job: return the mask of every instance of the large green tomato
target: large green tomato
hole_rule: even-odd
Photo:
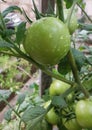
[[[24,40],[24,48],[27,53],[37,62],[41,64],[48,65],[53,65],[57,64],[60,60],[61,59],[66,55],[70,48],[70,35],[67,26],[61,21],[57,18],[50,17],[46,17],[41,19],[35,22],[27,29]]]
[[[69,29],[70,34],[73,34],[78,27],[78,22],[77,17],[75,12],[73,11],[72,15],[70,20]],[[70,9],[66,9],[64,10],[65,22],[67,22],[69,13],[70,13]]]
[[[92,128],[92,101],[88,100],[82,100],[78,101],[78,103],[76,104],[75,111],[77,120],[81,127],[82,126],[84,128]]]
[[[49,90],[49,94],[52,96],[63,94],[70,86],[70,85],[62,81],[58,80],[53,80],[53,81],[50,86]]]
[[[63,120],[64,126],[69,130],[82,130],[82,129],[78,123],[76,119],[77,118],[72,118],[74,119],[71,119],[67,121],[64,119]]]

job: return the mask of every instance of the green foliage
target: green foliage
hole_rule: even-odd
[[[65,75],[71,71],[71,69],[67,56],[65,56],[61,61],[60,59],[60,63],[58,65],[58,69],[59,73],[62,73],[60,74]]]
[[[82,54],[84,53],[76,49],[72,48],[72,52],[76,62],[76,64],[77,65],[79,72],[81,68],[86,62],[86,58],[84,54]]]
[[[26,28],[26,24],[27,23],[23,22],[22,23],[21,22],[17,28],[16,34],[16,38],[15,42],[18,44],[22,44],[20,43],[23,42],[23,39],[25,35]]]
[[[66,4],[66,8],[70,8],[72,5],[74,0],[64,0]]]
[[[7,14],[16,10],[20,12],[21,13],[22,13],[21,9],[17,6],[9,6],[9,7],[5,9],[2,13],[2,15],[4,18]]]
[[[71,117],[72,113],[74,117],[75,113],[75,104],[80,100],[80,96],[83,100],[83,98],[88,96],[85,90],[85,87],[89,92],[91,96],[92,94],[92,50],[89,46],[85,46],[84,44],[84,48],[89,52],[89,55],[85,56],[83,52],[82,53],[83,49],[81,45],[77,50],[75,46],[74,45],[74,49],[72,46],[72,51],[73,57],[72,61],[75,61],[73,65],[74,66],[70,66],[67,56],[62,60],[60,62],[58,66],[58,72],[55,66],[53,70],[51,66],[45,66],[35,62],[35,59],[33,59],[26,54],[23,49],[23,39],[25,36],[26,27],[26,23],[24,22],[14,28],[14,30],[10,29],[7,29],[6,25],[8,21],[5,17],[7,14],[11,12],[16,10],[23,14],[28,22],[31,24],[33,21],[29,18],[24,9],[22,11],[19,7],[15,6],[11,6],[1,13],[0,14],[0,52],[20,58],[22,58],[34,64],[48,74],[53,77],[63,81],[63,80],[67,83],[71,84],[72,87],[70,88],[64,93],[62,95],[50,97],[49,95],[49,99],[51,100],[51,104],[49,105],[47,109],[44,109],[44,104],[42,103],[46,102],[38,95],[39,87],[38,85],[34,83],[28,87],[33,90],[33,93],[29,92],[25,92],[24,94],[19,94],[15,107],[11,109],[5,113],[5,118],[9,123],[5,122],[2,127],[1,129],[3,130],[7,129],[10,130],[16,129],[16,130],[20,129],[18,127],[28,130],[32,129],[35,130],[48,130],[50,129],[46,127],[46,129],[42,126],[46,125],[42,125],[45,119],[45,116],[49,110],[50,110],[53,106],[56,111],[55,112],[59,115],[60,119],[60,121],[58,125],[59,130],[64,129],[62,130],[66,130],[62,121],[61,121],[63,116],[65,116],[66,115],[62,114],[62,110],[67,109],[69,106],[69,113],[67,113],[66,120],[67,121],[72,119]],[[14,82],[13,77],[15,78],[15,74],[21,72],[19,71],[18,70],[19,63],[18,61],[17,68],[16,66],[15,68],[15,63],[9,68],[10,69],[5,71],[5,75],[0,75],[0,84],[1,86],[5,86],[7,88],[12,87],[18,85],[18,86],[22,83]],[[39,18],[51,16],[52,17],[57,17],[64,21],[63,16],[63,6],[61,5],[58,6],[59,16],[57,16],[56,12],[53,10],[50,3],[48,3],[48,8],[46,13],[44,14],[40,13],[36,6],[35,1],[33,0],[33,4],[34,8],[33,11],[35,14],[36,19],[41,19]],[[65,4],[66,4],[66,8],[70,8],[71,12],[70,13],[72,14],[75,0],[64,0]],[[92,29],[92,25],[90,24],[79,23],[81,28],[82,29],[88,30],[90,35]],[[82,0],[80,0],[75,3],[76,4],[83,10],[85,6],[83,5],[85,5]],[[66,100],[66,97],[73,92],[74,94],[72,100]],[[29,67],[27,69],[24,62],[20,67],[22,67],[29,72]],[[74,111],[70,111],[72,104],[74,108]],[[1,66],[3,60],[6,60],[1,58],[0,63]],[[0,98],[3,100],[2,94],[1,93]],[[62,2],[60,1],[59,0],[55,2]],[[74,38],[75,38],[73,34],[72,36]],[[27,66],[29,66],[30,65],[28,63]],[[25,77],[25,73],[23,76]],[[76,38],[75,41],[73,42],[76,42]],[[20,64],[22,64],[21,61]],[[66,65],[67,63],[68,67]],[[77,71],[76,69],[77,66]],[[23,127],[22,125],[23,122]],[[47,125],[48,127],[48,122]],[[86,129],[89,130],[91,129]]]
[[[0,58],[0,67],[1,71],[0,78],[0,88],[7,89],[11,89],[11,91],[15,91],[19,89],[23,84],[23,83],[28,76],[27,73],[29,73],[29,72],[31,68],[32,67],[28,64],[29,63],[21,59],[20,62],[16,61],[18,60],[12,57],[4,56],[2,55]],[[12,63],[11,61],[12,58]],[[26,66],[26,70],[25,68]],[[22,68],[22,72],[21,70]]]

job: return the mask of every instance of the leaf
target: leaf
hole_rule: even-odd
[[[2,101],[4,97],[4,99],[10,98],[8,97],[11,95],[11,91],[9,90],[0,90],[0,101]]]
[[[59,106],[61,108],[68,106],[67,105],[64,99],[65,98],[63,98],[60,96],[54,96],[52,100],[52,104],[55,106]]]
[[[39,122],[41,122],[46,113],[46,111],[43,107],[37,106],[36,107],[30,108],[26,111],[24,113],[22,117],[22,122],[23,120],[26,124],[27,122],[27,130],[35,129],[33,128],[37,125],[38,125]]]
[[[62,74],[62,75],[66,75],[67,73],[71,71],[71,69],[67,56],[66,56],[62,59],[61,59],[60,63],[58,65],[58,72]]]
[[[17,28],[16,37],[16,41],[19,45],[23,39],[25,35],[26,28],[26,24],[27,23],[23,22],[19,24]]]
[[[29,18],[24,9],[23,10],[23,14],[26,19],[27,20],[30,25],[33,21]]]
[[[34,10],[33,10],[35,14],[36,19],[39,19],[43,16],[41,16],[39,11],[38,10],[34,1],[35,0],[32,0],[34,8]]]
[[[90,78],[88,79],[83,82],[83,84],[89,91],[91,90],[92,92],[92,78]]]
[[[21,118],[21,120],[25,122],[26,123],[31,120],[31,121],[35,122],[35,120],[37,120],[42,117],[43,117],[43,116],[46,112],[46,111],[43,107],[39,106],[35,106],[37,107],[32,107],[27,109],[23,114]]]
[[[73,3],[73,0],[64,0],[66,4],[66,7],[67,9],[71,7]]]
[[[14,47],[13,44],[11,44],[3,40],[0,40],[0,48],[13,48]]]
[[[80,28],[84,30],[91,31],[92,31],[92,24],[86,24],[79,21],[78,23]]]
[[[5,120],[10,121],[11,119],[12,109],[9,109],[6,113],[5,111],[4,118]]]
[[[76,49],[72,48],[72,52],[75,59],[78,70],[80,71],[81,67],[85,64],[83,63],[86,63],[86,58],[84,54],[82,54],[84,53]]]
[[[91,65],[92,65],[92,56],[88,56],[90,57],[87,57],[87,61],[86,62]]]
[[[6,37],[8,37],[16,33],[15,32],[13,29],[7,29],[3,31],[3,35]]]
[[[18,104],[22,104],[25,99],[26,95],[27,94],[20,94],[18,97],[17,102]]]
[[[35,83],[32,84],[28,87],[31,89],[35,88],[35,90],[38,90],[39,88],[39,86]]]
[[[13,12],[15,10],[20,11],[18,12],[22,13],[21,9],[17,6],[9,6],[9,7],[5,9],[2,13],[3,18],[4,17],[9,13]]]

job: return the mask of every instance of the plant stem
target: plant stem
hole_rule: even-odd
[[[9,106],[16,115],[20,118],[21,118],[19,114],[17,112],[8,102],[4,97],[0,95],[5,103]]]
[[[57,79],[65,82],[71,85],[72,87],[74,84],[75,83],[71,81],[66,79],[61,75],[57,73],[57,74],[53,72],[46,67],[38,63],[28,56],[17,47],[13,42],[14,41],[10,41],[12,40],[8,38],[7,40],[9,40],[7,41],[14,45],[14,48],[18,54],[18,58],[20,55],[20,58],[22,58],[30,62],[39,68],[44,72],[50,76],[51,76]],[[15,56],[16,56],[16,55],[15,54]]]
[[[90,98],[88,97],[90,96],[88,92],[83,86],[81,83],[79,76],[77,67],[75,61],[75,59],[74,58],[71,50],[69,50],[67,57],[68,55],[68,59],[70,63],[73,74],[75,81],[78,85],[79,87],[80,85],[81,90],[84,94],[86,98]],[[67,20],[67,26],[69,26],[71,17],[75,6],[77,2],[77,0],[75,0],[73,3],[72,7],[71,8],[70,13]]]
[[[74,0],[73,4],[69,13],[66,24],[67,24],[68,28],[70,24],[70,22],[74,8],[77,2],[77,0]]]
[[[57,8],[59,19],[64,22],[64,18],[63,7],[63,1],[61,0],[56,0],[57,2],[56,1],[57,5]]]
[[[91,23],[92,23],[92,19],[90,18],[86,12],[81,6],[78,2],[77,4],[82,11]]]
[[[75,82],[78,84],[84,94],[86,98],[90,98],[88,97],[90,96],[88,92],[83,86],[81,83],[79,76],[77,67],[75,61],[75,60],[71,51],[71,49],[68,53],[68,55],[67,55],[70,63],[73,74],[74,78],[75,78]]]

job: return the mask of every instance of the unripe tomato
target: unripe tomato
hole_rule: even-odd
[[[77,120],[81,127],[82,126],[84,128],[92,128],[92,101],[88,100],[82,100],[78,101],[78,103],[76,104],[75,111]]]
[[[53,124],[51,125],[56,125],[59,121],[59,117],[56,113],[54,109],[54,107],[52,107],[48,112],[45,117],[48,123]],[[50,105],[51,101],[50,99],[49,101],[48,101],[44,104],[44,108],[46,108]]]
[[[73,34],[78,27],[78,23],[76,13],[73,11],[72,15],[70,20],[69,29],[70,34]],[[66,9],[64,10],[65,22],[67,22],[68,17],[70,10],[68,9]]]
[[[67,121],[64,119],[63,120],[64,125],[67,129],[68,130],[82,130],[82,129],[78,123],[76,119],[77,118],[72,118],[74,119],[71,119]]]
[[[50,109],[50,110],[46,115],[46,119],[50,124],[55,125],[59,122],[59,117],[55,112],[54,107]]]
[[[37,62],[41,64],[48,65],[53,65],[57,64],[60,60],[61,59],[66,55],[70,48],[70,36],[69,31],[66,25],[61,21],[57,18],[51,17],[47,17],[40,19],[35,22],[27,29],[24,40],[24,48],[27,53]]]
[[[58,80],[53,80],[53,81],[50,86],[49,90],[49,94],[52,96],[63,94],[70,86],[70,85],[62,81]]]

